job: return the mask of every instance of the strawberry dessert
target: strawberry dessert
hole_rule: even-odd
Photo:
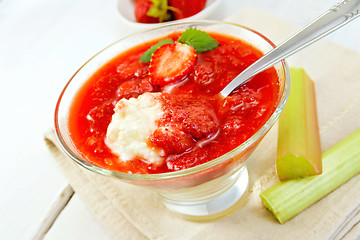
[[[74,145],[87,161],[97,166],[115,171],[138,174],[154,174],[182,170],[210,161],[232,150],[248,139],[263,126],[275,110],[279,99],[280,89],[279,77],[275,69],[271,68],[255,76],[224,99],[219,93],[233,78],[263,55],[259,50],[241,40],[215,33],[207,33],[194,28],[190,28],[182,32],[174,32],[164,37],[134,47],[116,57],[104,65],[84,84],[75,97],[69,113],[69,132]]]

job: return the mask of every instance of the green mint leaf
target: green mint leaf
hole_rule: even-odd
[[[181,43],[184,43],[191,46],[195,48],[196,52],[199,53],[209,51],[214,49],[219,46],[219,43],[207,33],[203,31],[199,30],[195,28],[188,28],[188,29],[184,31],[177,41]]]
[[[172,39],[165,39],[163,40],[162,40],[156,44],[152,46],[145,52],[143,54],[140,58],[139,62],[149,62],[153,53],[161,46],[167,44],[172,44],[174,43]]]

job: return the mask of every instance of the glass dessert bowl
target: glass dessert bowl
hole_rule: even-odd
[[[180,34],[187,29],[191,28],[215,34],[221,41],[221,36],[230,37],[224,43],[239,39],[260,52],[265,53],[273,48],[274,44],[260,33],[239,25],[216,21],[199,21],[183,23],[172,24],[157,28],[140,32],[129,36],[107,47],[84,64],[69,81],[60,95],[55,112],[55,128],[57,137],[64,152],[79,165],[93,172],[139,186],[149,187],[158,192],[165,205],[170,209],[183,215],[206,217],[220,214],[235,204],[245,192],[248,184],[248,174],[245,162],[255,148],[277,120],[283,109],[289,94],[290,80],[290,74],[287,64],[283,61],[275,65],[272,70],[276,75],[276,81],[277,93],[272,96],[273,105],[267,117],[255,129],[245,124],[244,128],[254,129],[248,137],[239,144],[229,150],[203,162],[185,167],[176,167],[168,171],[152,172],[143,174],[131,171],[122,171],[96,163],[89,158],[74,139],[71,128],[74,118],[69,116],[75,99],[93,76],[108,63],[118,56],[125,53],[131,48],[133,53],[142,47],[150,48],[151,45],[143,45],[148,42],[156,43],[165,36],[171,36],[176,40],[178,36],[168,35],[174,33]],[[215,149],[219,145],[223,144],[228,145],[226,138],[221,139],[210,148]],[[211,133],[207,140],[217,139],[218,134]],[[200,153],[194,148],[195,150],[186,150],[178,156],[191,152]],[[173,90],[166,92],[170,97],[175,94]],[[183,88],[183,84],[174,83],[175,87]],[[224,87],[224,83],[218,88],[219,91]],[[111,112],[115,105],[110,104]],[[104,163],[113,161],[105,159]],[[248,50],[243,54],[247,56]],[[268,110],[263,108],[260,112]],[[197,58],[202,58],[199,53]],[[146,68],[150,65],[143,64]],[[247,96],[250,100],[253,96]],[[155,90],[161,92],[166,90]],[[93,118],[87,116],[88,120]],[[149,169],[153,166],[149,165]]]

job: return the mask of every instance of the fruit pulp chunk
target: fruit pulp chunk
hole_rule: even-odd
[[[278,75],[275,69],[271,68],[259,74],[237,89],[224,100],[218,94],[233,78],[263,55],[259,50],[240,40],[222,34],[208,33],[219,42],[219,47],[207,52],[197,54],[197,62],[180,83],[169,86],[161,86],[151,83],[149,79],[149,63],[139,62],[141,55],[160,39],[145,43],[130,49],[111,60],[102,67],[84,84],[75,97],[69,113],[69,132],[75,146],[87,161],[97,166],[116,171],[141,174],[169,172],[189,168],[209,161],[224,154],[238,146],[254,134],[270,117],[276,108],[279,98],[280,85]],[[161,98],[163,103],[164,116],[158,121],[159,128],[148,138],[148,146],[164,149],[164,164],[157,166],[148,163],[146,159],[136,158],[130,161],[123,161],[109,149],[105,143],[106,132],[114,111],[114,107],[121,98],[135,98],[146,92],[162,92]],[[163,38],[172,38],[175,42],[180,33],[175,32]],[[167,127],[166,131],[158,131],[162,127]]]

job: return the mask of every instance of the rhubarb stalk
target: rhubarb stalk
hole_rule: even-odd
[[[283,182],[279,182],[269,188],[260,194],[261,199],[264,205],[270,210],[280,223],[283,223],[296,215],[341,185],[360,172],[360,129],[359,129],[329,149],[322,154],[323,164],[323,174],[308,177],[301,179],[295,179]]]
[[[291,88],[289,98],[286,106],[279,119],[278,144],[276,166],[277,175],[281,181],[320,174],[322,170],[321,149],[316,104],[314,83],[303,69],[291,68]]]

